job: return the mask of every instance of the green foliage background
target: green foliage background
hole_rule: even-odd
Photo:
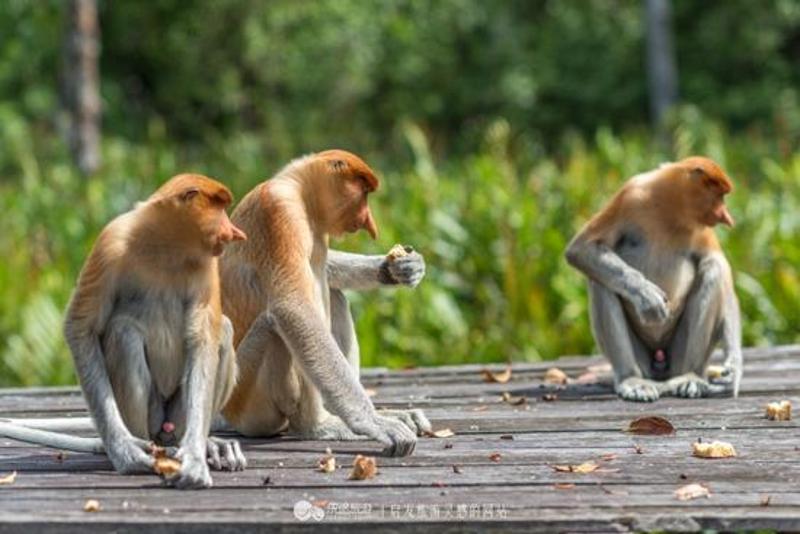
[[[800,287],[800,104],[800,4],[792,0],[673,1],[682,105],[673,112],[664,143],[656,143],[648,126],[642,5],[634,0],[429,0],[320,0],[315,2],[230,0],[101,1],[104,166],[97,175],[84,179],[72,165],[64,144],[65,119],[59,105],[59,74],[63,41],[63,2],[56,0],[6,0],[0,12],[0,385],[73,382],[72,364],[61,335],[62,312],[81,265],[100,227],[175,173],[194,169],[229,183],[238,197],[300,153],[331,147],[351,148],[381,172],[384,185],[373,201],[382,233],[378,243],[356,235],[340,245],[349,250],[380,253],[396,242],[411,243],[425,253],[430,273],[418,289],[353,294],[364,364],[396,366],[547,358],[595,350],[588,325],[584,283],[561,259],[567,240],[628,176],[668,160],[701,153],[719,160],[738,185],[730,200],[738,227],[719,231],[733,265],[744,312],[746,344],[798,342]]]

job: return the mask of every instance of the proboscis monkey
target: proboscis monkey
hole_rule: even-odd
[[[728,392],[737,395],[742,372],[740,310],[734,290],[731,270],[712,227],[720,223],[732,227],[735,223],[723,200],[732,189],[732,182],[719,166],[705,157],[691,157],[675,163],[665,164],[654,170],[631,178],[603,209],[593,217],[571,242],[566,252],[568,262],[588,277],[593,332],[599,347],[613,365],[616,391],[624,400],[655,401],[662,393],[692,398]],[[723,375],[708,382],[705,375],[710,356],[719,341],[725,354]]]
[[[67,311],[64,331],[94,423],[102,441],[37,430],[0,422],[1,435],[70,450],[105,452],[119,473],[153,472],[152,442],[178,446],[176,455],[183,464],[173,483],[180,488],[208,487],[213,483],[208,468],[239,470],[246,466],[238,442],[209,437],[210,423],[233,391],[237,372],[231,323],[222,313],[217,259],[226,243],[245,239],[245,234],[232,224],[225,211],[232,201],[231,191],[215,180],[194,173],[174,176],[146,201],[110,222],[100,235],[82,271]]]
[[[222,258],[223,309],[235,325],[235,344],[242,373],[236,388],[223,412],[227,421],[238,431],[249,436],[269,436],[285,430],[305,438],[328,440],[352,440],[367,437],[384,443],[388,454],[407,455],[414,450],[417,434],[430,430],[430,424],[420,410],[377,412],[359,381],[359,350],[349,306],[342,289],[360,289],[399,284],[415,287],[425,273],[423,256],[415,252],[397,257],[350,254],[328,250],[329,237],[364,229],[375,239],[378,230],[367,203],[367,195],[378,188],[378,179],[368,165],[351,152],[331,150],[299,158],[246,195],[231,216],[234,223],[248,233],[249,241],[229,246]]]

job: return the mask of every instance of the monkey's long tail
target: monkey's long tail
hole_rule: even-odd
[[[106,453],[101,438],[95,438],[82,437],[43,430],[36,428],[30,428],[20,423],[14,422],[5,419],[0,421],[0,436],[30,443],[76,452],[85,452],[99,454]]]

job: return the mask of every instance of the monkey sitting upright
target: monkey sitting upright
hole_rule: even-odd
[[[593,332],[599,347],[613,365],[616,392],[625,400],[654,401],[663,393],[692,398],[727,392],[737,396],[742,372],[740,313],[730,268],[712,228],[719,223],[732,227],[735,223],[724,202],[724,196],[733,190],[731,181],[719,166],[707,158],[691,157],[631,178],[603,209],[593,217],[571,242],[566,251],[567,262],[588,276]],[[725,352],[724,373],[709,383],[705,376],[710,356],[719,341]]]
[[[232,201],[231,191],[218,182],[200,175],[186,174],[173,177],[146,201],[109,223],[98,238],[84,266],[67,311],[64,332],[73,356],[84,395],[101,441],[34,429],[12,423],[0,422],[0,435],[69,450],[105,452],[119,473],[153,472],[152,440],[164,445],[178,444],[177,457],[183,462],[180,471],[172,481],[179,488],[209,487],[212,483],[208,468],[242,470],[246,463],[237,441],[209,437],[210,421],[231,394],[237,376],[231,323],[221,312],[218,259],[226,243],[245,239],[245,234],[232,224],[225,211]]]
[[[235,326],[237,355],[243,375],[223,413],[236,430],[248,436],[269,436],[285,430],[309,439],[352,440],[365,436],[383,442],[389,455],[408,455],[414,450],[417,434],[430,430],[430,424],[420,410],[376,411],[359,380],[359,348],[348,303],[342,291],[400,284],[414,287],[424,275],[424,259],[416,252],[395,257],[365,256],[328,250],[329,237],[364,229],[375,239],[378,230],[367,203],[367,196],[378,187],[378,179],[366,163],[353,154],[337,149],[299,158],[245,196],[232,214],[232,220],[249,234],[248,242],[231,245],[222,257],[223,307]]]

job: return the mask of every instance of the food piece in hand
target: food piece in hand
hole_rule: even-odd
[[[405,245],[399,244],[395,244],[389,251],[386,255],[390,262],[402,257],[406,256],[410,254],[414,251],[413,247]]]

